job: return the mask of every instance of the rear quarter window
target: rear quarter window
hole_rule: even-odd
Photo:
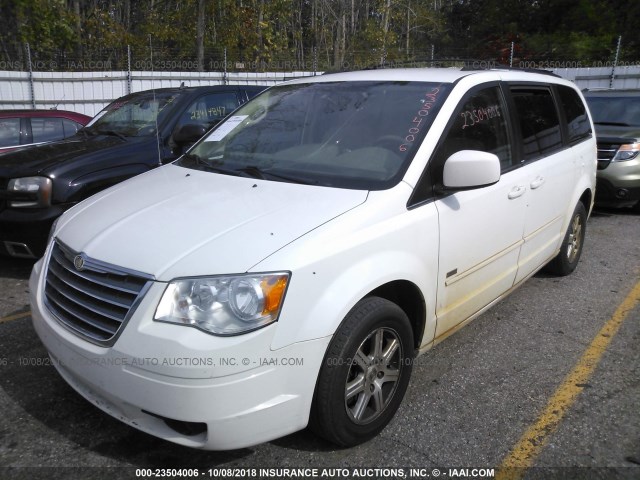
[[[576,91],[566,86],[557,86],[560,104],[563,108],[567,123],[568,143],[573,144],[592,136],[592,131],[585,105]]]

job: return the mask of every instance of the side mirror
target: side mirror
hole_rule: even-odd
[[[190,143],[194,143],[198,140],[207,132],[207,128],[203,125],[191,124],[186,124],[173,133],[173,140],[176,144],[181,145],[189,144]]]
[[[459,191],[480,188],[495,184],[500,180],[500,159],[494,154],[473,150],[463,150],[453,154],[445,161],[443,175],[443,183],[446,190],[455,190]]]

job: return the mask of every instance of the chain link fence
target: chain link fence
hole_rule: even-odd
[[[591,60],[576,60],[561,56],[527,56],[515,43],[509,45],[491,46],[491,53],[479,58],[471,57],[472,49],[439,49],[434,44],[423,50],[404,51],[371,49],[367,51],[348,51],[338,56],[332,51],[315,49],[297,50],[279,54],[256,56],[245,51],[226,49],[207,49],[202,59],[180,51],[163,48],[125,46],[114,49],[103,48],[83,55],[60,51],[46,51],[27,44],[13,51],[0,48],[0,108],[65,108],[93,115],[111,100],[132,92],[146,89],[180,85],[241,84],[271,85],[284,80],[329,72],[376,68],[419,67],[446,67],[480,69],[507,67],[550,70],[577,83],[582,88],[640,88],[640,61],[634,62],[620,56],[619,47],[613,57]]]
[[[469,49],[442,49],[432,45],[422,50],[409,51],[373,49],[365,51],[348,51],[337,56],[333,51],[321,50],[313,48],[276,54],[264,54],[256,56],[248,52],[223,48],[207,49],[201,59],[192,54],[166,48],[136,48],[129,46],[113,49],[102,49],[81,55],[60,50],[48,51],[41,50],[36,46],[25,44],[22,48],[12,51],[6,49],[0,50],[0,71],[64,72],[137,71],[208,72],[319,72],[386,67],[425,67],[429,66],[450,67],[493,68],[500,66],[549,69],[564,68],[586,68],[640,65],[640,61],[618,61],[619,51],[612,58],[584,59],[570,59],[563,56],[561,48],[550,50],[561,53],[533,56],[523,53],[517,44],[494,46],[495,51],[480,58],[471,57]]]

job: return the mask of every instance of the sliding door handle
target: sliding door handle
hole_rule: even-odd
[[[544,177],[539,176],[531,182],[530,187],[532,189],[536,189],[543,185],[545,181]]]

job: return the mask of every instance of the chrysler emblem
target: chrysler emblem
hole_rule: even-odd
[[[76,255],[78,256],[75,256],[73,263],[76,269],[76,270],[81,271],[84,269],[85,260],[84,259],[81,255]]]

